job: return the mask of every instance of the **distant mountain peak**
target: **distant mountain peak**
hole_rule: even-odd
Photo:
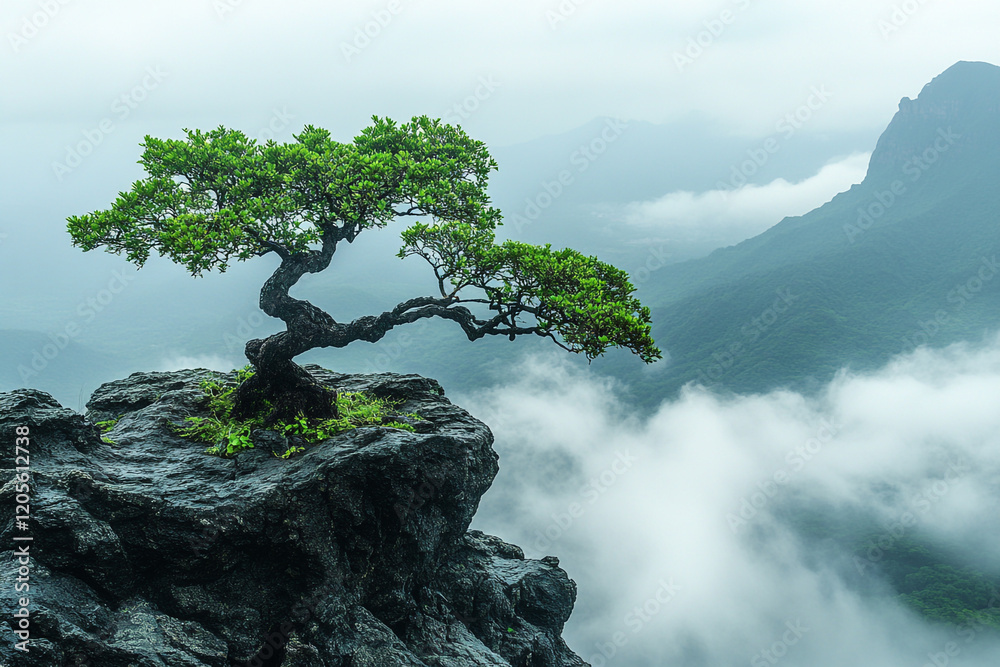
[[[975,102],[981,99],[980,93],[992,92],[994,97],[1000,90],[1000,67],[989,63],[977,61],[959,61],[931,80],[921,91],[917,101],[929,102],[961,100]]]
[[[865,181],[812,212],[782,221],[762,234],[699,259],[663,267],[643,288],[654,305],[654,337],[672,356],[659,375],[635,379],[636,395],[663,396],[691,381],[739,392],[767,391],[782,386],[814,390],[845,366],[856,370],[881,366],[894,355],[925,345],[938,348],[960,340],[980,341],[984,327],[996,331],[1000,309],[1000,263],[1000,209],[997,204],[996,183],[1000,181],[1000,68],[986,63],[959,62],[932,80],[914,101],[906,97],[876,146]]]
[[[916,99],[902,98],[898,111],[879,140],[872,156],[866,181],[883,186],[897,179],[906,179],[912,170],[913,160],[920,160],[926,153],[934,162],[945,152],[956,153],[990,151],[996,151],[997,137],[993,127],[1000,109],[1000,67],[984,62],[960,61],[937,76],[924,86]],[[957,142],[945,145],[939,140],[942,135],[957,138]],[[947,176],[947,170],[939,170],[937,176]]]

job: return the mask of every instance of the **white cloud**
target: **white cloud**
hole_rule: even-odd
[[[788,392],[725,398],[694,386],[644,420],[631,416],[611,385],[549,358],[535,358],[518,369],[509,385],[456,400],[489,423],[496,433],[502,471],[482,504],[474,526],[523,546],[529,558],[555,554],[579,585],[577,608],[565,631],[570,646],[595,665],[645,666],[655,664],[713,665],[748,664],[764,650],[788,651],[783,664],[834,667],[851,664],[909,667],[926,663],[950,641],[959,641],[963,666],[994,665],[998,643],[983,632],[962,635],[924,622],[880,591],[877,549],[855,561],[845,545],[822,543],[838,516],[869,517],[891,543],[896,540],[904,511],[916,518],[902,533],[946,540],[953,550],[988,570],[990,554],[1000,552],[1000,413],[991,397],[1000,396],[1000,338],[989,347],[954,346],[943,351],[917,350],[871,375],[841,375],[815,398]],[[790,513],[816,507],[813,536],[806,540]],[[796,643],[781,647],[788,625],[799,623],[808,629]],[[603,656],[617,631],[627,640],[611,661]],[[678,587],[668,603],[655,601],[664,584]]]
[[[237,364],[230,360],[217,355],[197,355],[193,356],[179,355],[172,357],[166,358],[155,364],[151,370],[158,371],[172,371],[201,368],[217,371],[228,372],[236,368],[242,368],[245,364]]]
[[[674,192],[654,201],[633,203],[626,207],[626,219],[631,225],[641,226],[660,237],[675,241],[698,242],[711,241],[719,245],[731,245],[761,233],[785,217],[802,215],[820,206],[864,179],[870,157],[869,153],[851,155],[826,165],[814,176],[794,184],[781,177],[765,185],[747,185],[731,190],[720,189],[699,193],[683,191]]]

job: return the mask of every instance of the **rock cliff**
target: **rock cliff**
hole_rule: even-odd
[[[446,399],[436,381],[410,375],[345,376],[309,367],[323,381],[341,388],[405,401],[400,409],[423,416],[416,433],[378,426],[347,431],[285,461],[272,455],[277,434],[256,432],[256,447],[230,460],[204,455],[204,445],[180,438],[169,426],[207,411],[199,382],[210,372],[141,373],[102,386],[91,398],[86,417],[64,408],[45,393],[26,389],[0,395],[1,549],[11,551],[30,545],[29,592],[14,592],[20,565],[11,552],[2,557],[0,664],[7,666],[176,667],[357,667],[490,665],[536,667],[585,665],[559,637],[575,601],[576,587],[554,559],[526,560],[520,548],[468,528],[479,502],[499,469],[489,428]],[[29,428],[31,514],[27,531],[15,522],[16,489],[15,428]],[[16,650],[19,597],[29,597],[29,653]],[[95,422],[118,419],[103,437]]]

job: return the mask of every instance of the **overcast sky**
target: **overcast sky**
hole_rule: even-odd
[[[722,133],[746,138],[748,148],[804,114],[810,118],[800,135],[835,137],[823,160],[844,160],[854,153],[869,152],[904,96],[915,97],[925,83],[961,59],[1000,63],[1000,6],[978,0],[871,0],[671,2],[572,0],[459,2],[392,0],[335,4],[310,0],[173,0],[167,3],[114,0],[4,0],[2,7],[0,139],[5,159],[0,162],[0,261],[10,267],[50,246],[67,245],[64,217],[103,207],[141,173],[135,162],[143,135],[180,137],[182,128],[235,127],[257,138],[287,141],[307,123],[329,128],[342,141],[357,135],[375,113],[403,120],[422,113],[445,118],[495,148],[577,128],[601,115],[662,124],[698,118]],[[862,174],[852,161],[791,192],[784,185],[747,195],[758,215],[750,222],[718,222],[727,209],[711,195],[693,200],[697,220],[706,220],[720,246],[823,202]],[[693,210],[684,194],[638,210],[669,225],[673,213]],[[849,132],[863,141],[838,149],[836,143]],[[807,175],[776,174],[798,184]]]
[[[699,118],[725,134],[747,137],[747,146],[808,116],[808,135],[859,133],[873,144],[904,96],[915,97],[925,83],[961,59],[1000,63],[1000,6],[976,0],[872,0],[671,2],[573,0],[458,2],[395,0],[343,3],[302,0],[175,0],[155,3],[118,0],[5,0],[2,10],[0,140],[5,152],[0,230],[23,253],[37,252],[23,226],[31,212],[65,244],[64,216],[107,206],[112,196],[142,174],[134,164],[143,135],[180,137],[182,128],[236,127],[255,137],[287,141],[307,123],[326,127],[343,140],[356,136],[374,114],[404,119],[423,113],[460,123],[474,136],[497,148],[577,128],[601,115],[662,124]],[[717,234],[720,245],[824,202],[861,173],[849,163],[794,192],[782,186],[748,195],[755,209],[768,211],[751,224],[710,223],[738,231]],[[640,210],[663,221],[692,207],[683,197]],[[710,196],[695,200],[697,219],[714,219],[725,213]],[[829,161],[872,150],[873,145],[831,147]],[[38,203],[54,208],[39,216]]]
[[[300,0],[174,0],[168,2],[37,0],[5,0],[2,11],[4,122],[65,122],[71,135],[107,116],[118,122],[112,104],[142,84],[148,67],[164,74],[124,120],[163,120],[164,126],[232,124],[254,132],[269,124],[273,109],[286,109],[297,127],[308,121],[352,137],[374,113],[403,119],[418,113],[441,115],[479,90],[478,108],[464,120],[467,130],[496,146],[574,128],[601,114],[660,123],[699,112],[721,120],[732,130],[758,135],[806,101],[813,87],[824,87],[833,97],[815,128],[883,127],[903,95],[915,96],[923,84],[958,60],[1000,61],[996,29],[1000,22],[1000,5],[979,0],[873,0],[732,0],[716,2],[676,2],[575,0],[456,2],[403,0],[341,3]]]

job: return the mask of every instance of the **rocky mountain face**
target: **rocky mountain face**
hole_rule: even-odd
[[[210,372],[141,373],[104,385],[91,396],[87,418],[61,406],[47,394],[28,388],[0,395],[0,461],[4,483],[0,492],[0,549],[30,552],[27,574],[11,552],[2,557],[0,664],[6,667],[232,667],[500,666],[561,667],[585,665],[559,637],[575,601],[576,587],[554,559],[526,560],[520,548],[468,528],[480,499],[499,470],[489,428],[447,400],[437,382],[412,375],[344,376],[309,367],[322,381],[345,390],[404,400],[401,409],[424,417],[416,433],[381,427],[357,428],[284,461],[271,452],[286,447],[277,434],[258,431],[254,448],[227,460],[203,454],[204,445],[179,438],[168,425],[207,413],[199,382]],[[29,432],[30,517],[26,531],[15,520],[18,486],[14,440],[25,425]],[[23,597],[29,598],[29,652],[18,651],[17,618]],[[103,438],[95,421],[119,420]],[[12,584],[20,576],[31,588],[18,593]]]
[[[1000,145],[1000,135],[996,131],[996,120],[1000,112],[1000,67],[988,63],[962,61],[954,65],[927,84],[916,99],[902,98],[898,111],[879,140],[871,159],[867,180],[874,186],[883,187],[896,179],[915,183],[926,176],[925,184],[940,178],[942,186],[950,187],[972,174],[994,179],[997,171],[996,151]],[[962,169],[935,169],[937,161],[947,157],[954,163],[961,163]]]
[[[812,392],[820,389],[842,369],[870,370],[920,346],[943,347],[959,341],[980,342],[996,331],[1000,300],[1000,227],[995,193],[1000,171],[1000,67],[980,62],[959,62],[935,78],[912,100],[905,97],[874,149],[865,179],[808,214],[786,218],[761,234],[696,260],[664,266],[643,287],[643,301],[653,307],[653,338],[671,357],[660,373],[641,373],[620,364],[607,372],[617,373],[650,408],[691,381],[719,390],[751,394],[783,387]]]

